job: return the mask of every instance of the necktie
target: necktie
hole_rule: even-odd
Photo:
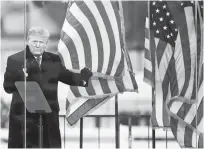
[[[40,65],[41,57],[39,56],[37,56],[36,59],[37,62],[40,69]]]

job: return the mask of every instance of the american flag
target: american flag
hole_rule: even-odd
[[[198,96],[196,101],[192,101],[181,97],[173,98],[167,103],[168,108],[170,117],[170,124],[173,134],[181,147],[190,148],[203,148],[204,136],[204,130],[203,113],[203,109],[204,105],[203,102],[204,96],[203,92],[204,88],[203,81],[203,68],[204,62],[202,65],[201,73],[202,71],[202,76],[199,80],[198,85]]]
[[[150,12],[149,16],[150,20],[150,30],[145,43],[148,43],[146,47],[145,54],[145,69],[144,74],[145,80],[148,80],[153,86],[155,93],[153,104],[152,123],[154,127],[169,127],[169,118],[166,106],[166,101],[173,97],[180,96],[190,99],[195,99],[195,86],[194,82],[195,74],[195,68],[197,49],[195,27],[194,22],[193,7],[187,7],[186,3],[182,6],[180,2],[152,1],[150,4]],[[192,2],[187,2],[188,3],[192,5]],[[147,67],[149,65],[152,67]]]
[[[137,86],[130,62],[127,55],[125,57],[126,52],[122,45],[121,24],[118,6],[116,2],[104,1],[74,1],[68,9],[61,33],[61,38],[58,45],[58,52],[66,68],[73,70],[80,70],[86,66],[86,67],[90,68],[94,75],[89,81],[88,87],[84,88],[84,87],[71,86],[67,97],[71,105],[71,109],[67,109],[67,120],[72,125],[76,123],[79,118],[80,118],[112,97],[120,93],[127,91],[137,91]]]
[[[170,118],[170,123],[171,129],[180,146],[182,147],[189,148],[202,148],[204,147],[203,142],[204,144],[204,132],[203,111],[204,106],[203,102],[204,96],[203,89],[204,91],[203,76],[203,68],[204,64],[203,53],[203,22],[202,15],[203,11],[199,5],[199,3],[197,3],[196,7],[196,11],[198,11],[197,28],[197,42],[198,46],[197,53],[197,79],[194,80],[196,85],[195,89],[197,93],[197,97],[196,100],[191,99],[187,99],[183,97],[182,96],[173,98],[169,101],[167,103],[167,107],[169,112]],[[187,4],[182,2],[182,6],[187,6]]]

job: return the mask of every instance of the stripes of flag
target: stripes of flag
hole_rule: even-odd
[[[150,36],[149,32],[150,33],[149,23],[149,19],[150,18],[146,17],[145,28],[145,57],[144,62],[145,60],[144,65],[144,81],[149,84],[153,87],[154,87],[154,76],[153,76],[154,74],[153,69],[155,69],[154,67],[155,61],[153,53],[154,55],[154,51],[150,50]]]
[[[59,44],[59,51],[64,61],[65,66],[70,69],[74,69],[81,70],[86,66],[91,69],[92,72],[96,72],[101,73],[112,76],[121,76],[123,71],[124,65],[124,56],[122,52],[120,40],[120,18],[114,3],[99,1],[95,2],[91,1],[75,1],[67,11],[66,18],[63,25],[61,33],[61,38]]]
[[[192,95],[191,98],[186,98],[181,96],[173,98],[169,101],[167,102],[167,106],[168,112],[170,116],[170,123],[171,129],[176,139],[181,147],[190,148],[203,148],[204,146],[203,144],[204,140],[204,132],[203,111],[204,106],[203,102],[204,96],[203,89],[204,91],[203,76],[204,57],[203,48],[203,33],[202,35],[203,29],[203,23],[201,11],[197,13],[199,14],[199,20],[196,22],[199,22],[197,26],[197,41],[198,45],[197,56],[197,79],[194,79],[194,84],[198,84],[197,85],[193,87],[197,94],[197,96],[196,101],[193,97]],[[197,3],[197,10],[200,10],[199,3]]]
[[[132,69],[127,66],[131,66],[130,61],[124,55],[124,50],[121,45],[122,40],[121,29],[121,25],[119,11],[116,2],[104,1],[75,1],[68,9],[61,33],[61,38],[58,47],[58,52],[66,68],[72,70],[79,70],[85,67],[89,67],[95,76],[90,79],[87,87],[70,86],[70,90],[68,94],[68,99],[74,110],[67,111],[67,120],[72,125],[77,122],[77,120],[86,114],[95,107],[100,105],[113,96],[126,91],[137,91],[137,84]],[[105,76],[106,77],[101,77],[100,73]]]
[[[203,148],[203,142],[204,142],[203,138],[204,128],[203,130],[204,125],[203,120],[203,97],[204,99],[203,90],[203,79],[201,84],[200,82],[200,85],[198,93],[198,101],[194,102],[191,102],[188,100],[180,98],[172,99],[168,104],[170,119],[171,117],[170,123],[172,131],[176,139],[179,143],[181,147],[194,147]]]
[[[189,99],[195,99],[195,90],[192,89],[195,87],[194,81],[195,75],[195,68],[197,49],[195,29],[194,21],[193,8],[191,7],[184,7],[186,8],[175,6],[179,4],[175,2],[169,2],[162,1],[158,2],[150,2],[150,22],[149,47],[145,47],[145,62],[145,66],[144,77],[149,76],[145,74],[150,74],[148,79],[153,85],[155,92],[155,97],[154,101],[152,119],[152,123],[154,127],[169,127],[169,119],[166,107],[166,101],[173,97],[180,95]],[[152,58],[149,61],[148,55]],[[146,67],[147,65],[151,65],[151,67]],[[147,73],[146,69],[149,69],[149,72]]]
[[[168,108],[170,117],[170,123],[172,131],[174,135],[181,147],[203,148],[204,136],[204,130],[203,113],[204,103],[203,105],[204,96],[203,89],[204,91],[203,76],[203,72],[204,60],[200,69],[199,77],[198,82],[198,91],[197,100],[188,100],[185,98],[180,97],[174,98],[173,98],[168,102],[167,103]]]

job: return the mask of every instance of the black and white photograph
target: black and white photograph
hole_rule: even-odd
[[[46,1],[24,0],[0,0],[1,10],[1,48],[0,52],[1,60],[1,77],[0,132],[0,148],[31,148],[98,149],[165,149],[204,148],[204,124],[203,120],[204,98],[203,68],[204,64],[203,31],[204,24],[203,17],[203,0],[184,1],[154,0],[59,0]]]

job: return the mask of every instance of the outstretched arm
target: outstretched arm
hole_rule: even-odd
[[[82,69],[81,72],[82,73],[76,73],[72,72],[64,67],[60,62],[60,68],[59,81],[60,81],[66,84],[76,86],[82,86],[87,87],[88,85],[88,81],[92,75],[92,72],[87,68]]]

